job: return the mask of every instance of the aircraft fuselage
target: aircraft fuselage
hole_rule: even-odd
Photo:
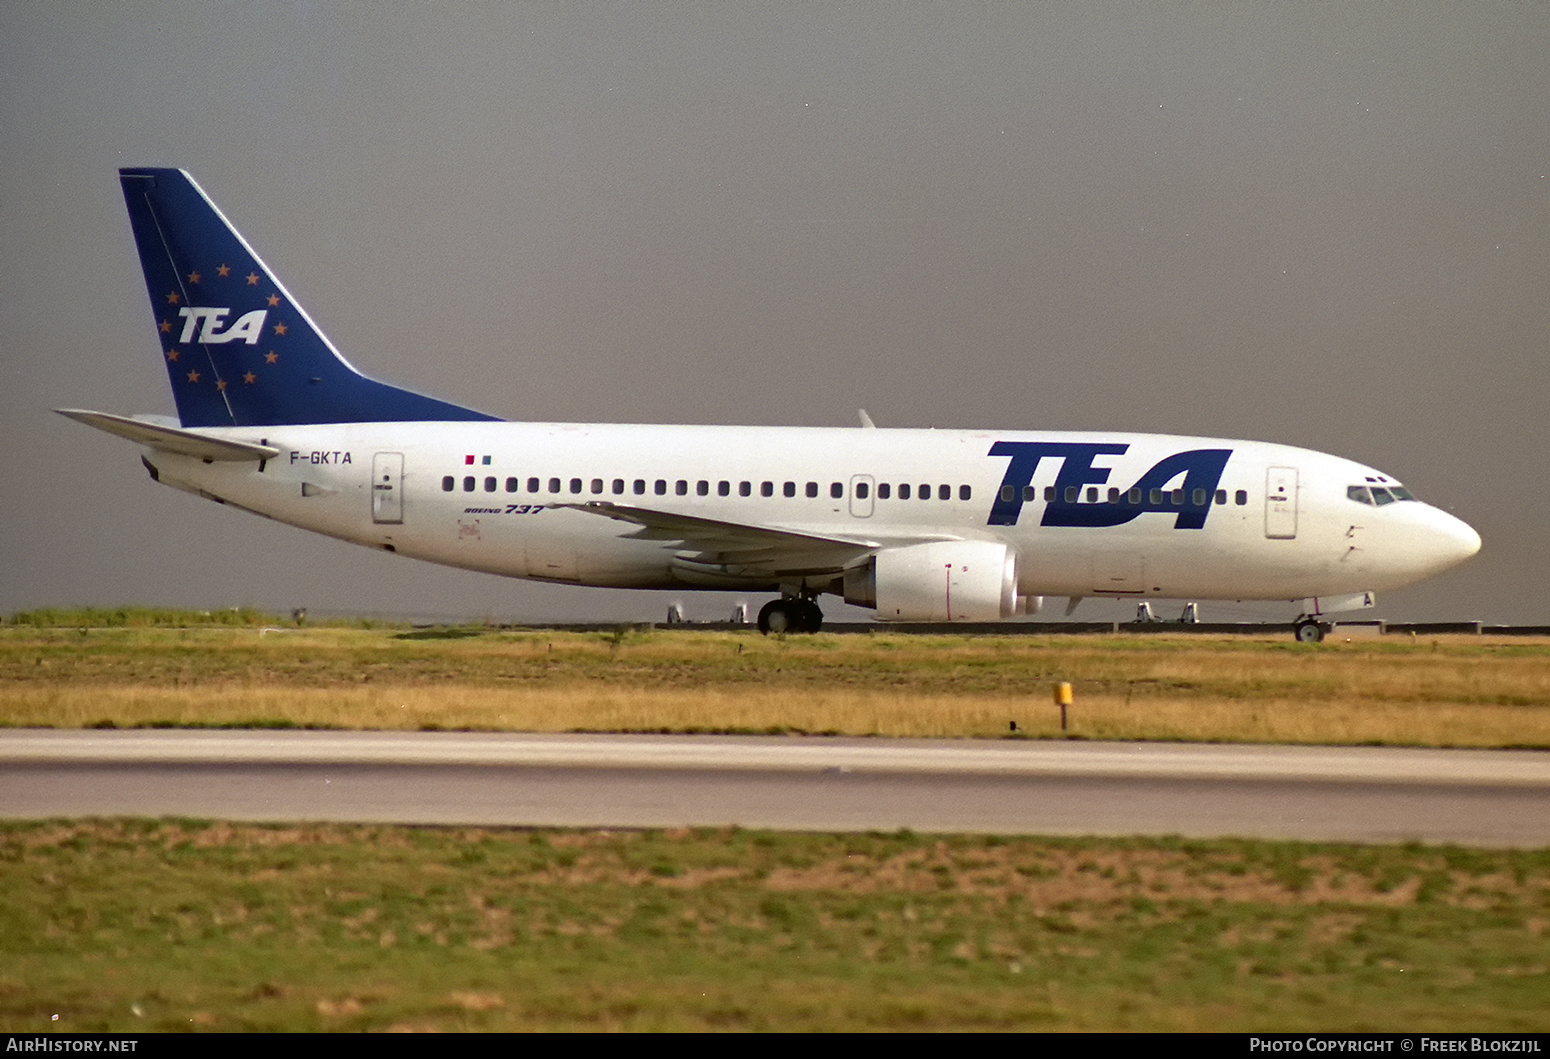
[[[947,430],[565,424],[485,422],[352,424],[205,429],[205,435],[261,442],[281,451],[264,462],[209,462],[165,452],[150,453],[160,480],[315,532],[441,564],[521,578],[609,587],[759,589],[836,584],[849,556],[810,548],[799,566],[740,553],[728,564],[681,562],[686,544],[586,510],[586,504],[642,505],[657,511],[868,543],[873,549],[922,540],[1002,542],[1015,552],[1018,595],[1121,596],[1203,599],[1291,599],[1393,589],[1446,569],[1478,548],[1478,536],[1449,514],[1413,499],[1376,506],[1351,499],[1350,487],[1399,485],[1372,468],[1320,452],[1269,443],[1158,435]],[[698,547],[699,556],[740,551]]]

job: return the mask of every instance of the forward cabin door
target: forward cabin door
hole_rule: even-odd
[[[372,497],[372,516],[375,524],[402,524],[402,483],[404,458],[402,453],[376,453],[373,458]]]
[[[1265,506],[1265,534],[1268,539],[1295,539],[1297,532],[1297,510],[1298,472],[1295,468],[1273,467],[1267,470]]]

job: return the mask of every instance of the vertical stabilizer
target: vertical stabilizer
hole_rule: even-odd
[[[174,169],[120,169],[120,176],[157,326],[158,337],[182,426],[193,427],[396,421],[489,420],[495,417],[365,378],[342,357],[286,289],[186,172]]]

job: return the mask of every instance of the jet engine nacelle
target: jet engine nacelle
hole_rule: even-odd
[[[1025,604],[1017,595],[1016,553],[1005,544],[981,541],[930,542],[883,550],[861,567],[845,572],[845,600],[858,605],[875,607],[879,621],[996,621],[1016,614]]]

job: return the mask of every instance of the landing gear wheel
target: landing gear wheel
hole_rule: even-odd
[[[1294,628],[1295,639],[1303,643],[1319,643],[1324,639],[1325,631],[1322,625],[1314,619],[1305,619],[1297,622]]]
[[[760,632],[766,635],[786,633],[815,633],[822,627],[823,615],[817,604],[807,599],[786,597],[769,602],[760,610],[757,623]]]
[[[778,599],[771,601],[763,606],[758,614],[757,625],[760,632],[766,636],[772,633],[781,634],[792,630],[793,622],[787,599]]]

